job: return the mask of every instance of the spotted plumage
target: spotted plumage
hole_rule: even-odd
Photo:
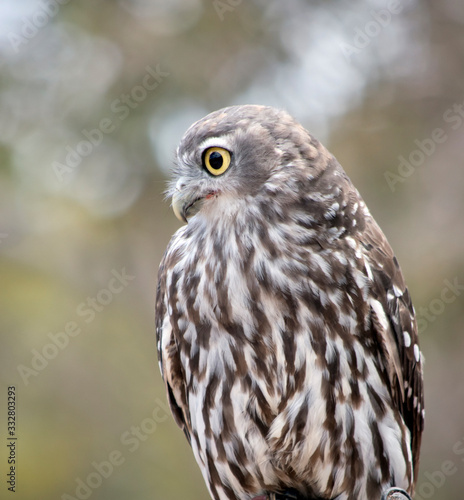
[[[175,178],[169,191],[176,215],[189,223],[180,228],[171,239],[160,266],[156,305],[156,319],[159,362],[173,416],[186,435],[213,499],[248,500],[254,497],[291,490],[306,499],[374,500],[390,485],[412,492],[416,481],[424,413],[421,360],[413,307],[399,265],[388,243],[359,194],[337,161],[324,147],[286,113],[268,106],[233,106],[212,113],[190,127],[177,150]]]

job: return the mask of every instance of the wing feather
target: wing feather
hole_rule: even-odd
[[[374,306],[372,310],[374,327],[376,331],[382,358],[386,364],[386,370],[393,400],[411,434],[411,446],[413,458],[414,482],[417,480],[421,437],[424,426],[424,401],[422,367],[422,361],[419,348],[416,319],[410,296],[397,260],[383,233],[373,219],[368,219],[364,233],[364,246],[369,249],[366,253],[373,276],[373,288]]]
[[[155,309],[158,358],[162,377],[164,381],[168,400],[172,414],[177,424],[183,431],[190,444],[190,421],[187,400],[187,393],[185,383],[185,378],[180,359],[180,355],[175,335],[177,326],[168,313],[168,302],[166,282],[168,267],[166,264],[167,256],[167,251],[160,265],[158,276],[158,284]]]

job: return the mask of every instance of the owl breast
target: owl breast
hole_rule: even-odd
[[[373,327],[370,312],[376,299],[370,296],[369,260],[355,242],[347,239],[323,248],[304,231],[298,219],[284,224],[258,224],[255,218],[230,217],[216,222],[197,216],[175,235],[165,259],[169,264],[166,279],[171,334],[177,347],[186,390],[187,416],[192,447],[213,499],[249,499],[263,492],[293,487],[306,496],[343,499],[363,499],[379,497],[381,487],[392,484],[408,488],[410,431],[392,410],[392,399],[369,332]],[[162,363],[170,363],[170,340],[163,339]]]

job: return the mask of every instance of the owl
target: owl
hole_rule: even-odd
[[[290,499],[375,500],[394,486],[412,495],[417,477],[424,412],[422,369],[414,310],[397,259],[362,198],[334,156],[286,112],[267,106],[243,105],[217,110],[190,126],[176,151],[174,178],[168,190],[175,215],[185,224],[176,232],[169,243],[159,269],[156,305],[156,326],[159,363],[173,417],[186,435],[213,500]]]

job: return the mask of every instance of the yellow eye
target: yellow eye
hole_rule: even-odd
[[[203,160],[204,166],[208,171],[210,173],[215,176],[218,176],[222,174],[228,169],[230,165],[231,159],[230,153],[226,150],[222,148],[218,147],[211,147],[206,150],[203,155]]]

